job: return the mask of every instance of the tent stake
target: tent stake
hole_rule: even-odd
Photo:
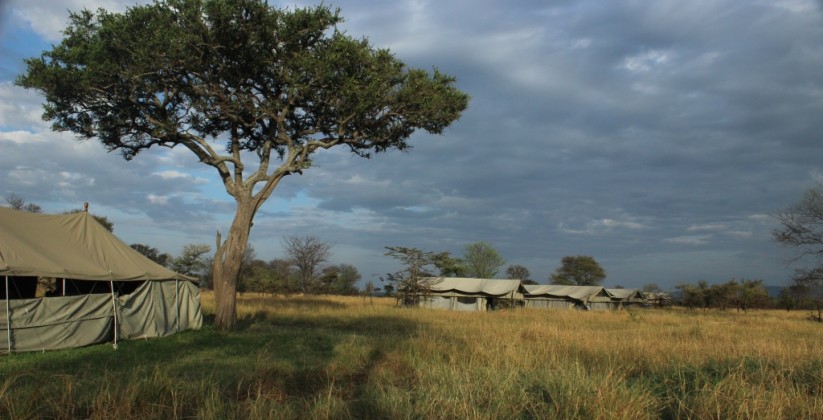
[[[11,354],[12,348],[11,350],[12,345],[11,338],[11,320],[10,313],[9,290],[9,278],[7,274],[5,277],[5,294],[6,306],[7,328],[8,352],[8,354]]]

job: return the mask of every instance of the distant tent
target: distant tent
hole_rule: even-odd
[[[646,302],[642,293],[637,289],[606,289],[606,291],[612,299],[612,302],[615,309],[638,307],[642,307],[646,305]]]
[[[599,286],[578,286],[556,285],[522,285],[523,291],[524,306],[527,308],[571,308],[587,310],[610,309],[613,305],[613,301],[611,297],[603,287]]]
[[[83,346],[112,340],[161,337],[183,330],[200,328],[203,322],[196,279],[181,275],[151,261],[115,237],[86,212],[61,215],[33,214],[0,207],[0,297],[5,307],[0,310],[0,352],[47,350]]]
[[[523,296],[519,294],[520,280],[482,279],[470,278],[429,277],[420,280],[427,292],[419,300],[419,305],[423,307],[446,309],[460,311],[484,311],[502,302],[509,304],[520,300]]]

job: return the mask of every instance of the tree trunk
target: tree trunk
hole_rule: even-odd
[[[236,294],[243,255],[248,241],[254,214],[252,203],[238,200],[236,214],[226,240],[216,248],[213,266],[216,313],[214,324],[219,330],[225,331],[233,328],[237,319],[236,306]]]

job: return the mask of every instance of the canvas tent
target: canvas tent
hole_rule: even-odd
[[[615,309],[635,307],[643,307],[646,303],[643,294],[637,289],[606,289],[606,291],[612,299],[612,302]]]
[[[4,306],[0,311],[0,352],[35,351],[83,346],[113,340],[167,336],[181,330],[200,328],[202,321],[198,287],[193,279],[176,273],[151,261],[115,237],[86,212],[61,215],[32,214],[0,207],[0,297]]]
[[[419,305],[424,307],[455,310],[460,311],[485,311],[498,300],[504,300],[508,302],[517,301],[523,297],[519,294],[520,280],[512,280],[465,278],[432,277],[421,279],[421,283],[428,292],[419,301]]]
[[[600,286],[543,285],[522,285],[523,291],[524,306],[527,308],[572,308],[588,310],[607,309],[611,308],[613,300],[604,288]]]

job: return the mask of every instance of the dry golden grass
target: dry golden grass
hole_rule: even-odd
[[[656,418],[714,418],[737,417],[752,418],[823,417],[823,328],[806,320],[807,313],[778,311],[689,311],[680,309],[589,312],[554,310],[519,310],[485,313],[472,313],[396,308],[392,299],[375,299],[372,305],[359,298],[323,297],[263,298],[240,297],[244,314],[264,314],[267,319],[282,317],[364,319],[377,316],[394,319],[414,326],[411,334],[383,338],[402,342],[383,355],[371,371],[376,399],[385,403],[388,413],[487,418],[507,413],[537,417]],[[370,343],[341,343],[340,351],[358,354],[357,349]],[[366,360],[345,360],[344,366],[368,364]]]
[[[112,412],[119,418],[479,418],[823,418],[823,327],[806,319],[807,313],[778,311],[734,312],[670,310],[641,310],[610,312],[587,312],[556,310],[519,310],[483,313],[466,313],[396,307],[394,299],[350,297],[275,297],[246,294],[238,297],[239,330],[222,334],[208,327],[158,340],[125,342],[116,353],[103,346],[37,355],[13,355],[0,366],[0,417],[111,418]],[[213,313],[213,296],[203,293],[204,313]]]

